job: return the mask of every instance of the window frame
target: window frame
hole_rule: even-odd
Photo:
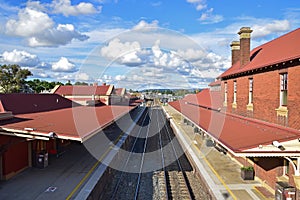
[[[237,82],[235,79],[233,82],[233,103],[236,103],[237,101]]]
[[[288,98],[287,100],[288,96],[288,73],[281,73],[280,76],[280,106],[282,106],[286,107],[288,103]]]
[[[249,99],[248,104],[253,104],[253,78],[249,78],[249,92],[248,96],[249,94]]]
[[[227,99],[228,95],[227,92],[228,94],[228,86],[226,81],[224,84],[224,102],[227,103]]]

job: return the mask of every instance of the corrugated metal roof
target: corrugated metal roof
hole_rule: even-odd
[[[0,126],[3,130],[7,130],[24,131],[26,127],[27,129],[31,129],[30,133],[35,134],[46,135],[50,132],[53,132],[60,138],[70,139],[82,141],[91,134],[109,124],[128,112],[135,107],[123,106],[106,106],[94,107],[78,106],[80,107],[68,108],[63,109],[36,113],[32,113],[15,115],[13,119],[8,120],[0,121]]]
[[[71,101],[55,94],[42,94],[44,95],[36,94],[4,94],[0,96],[1,104],[5,111],[12,111],[14,115],[13,119],[0,120],[0,129],[3,131],[26,133],[34,135],[47,136],[50,132],[54,132],[59,138],[83,141],[86,138],[93,134],[98,130],[106,126],[127,113],[135,107],[131,106],[95,106],[97,107],[79,106],[77,103],[75,107],[73,107],[74,103]]]
[[[61,86],[56,89],[55,94],[64,95],[109,95],[111,94],[107,94],[111,86],[110,85],[92,86],[80,86],[76,85],[78,86]]]
[[[248,149],[251,149],[259,146],[260,145],[270,145],[274,140],[281,142],[288,141],[300,138],[300,131],[294,129],[288,128],[274,124],[269,123],[232,114],[225,113],[214,110],[208,109],[191,104],[185,102],[193,97],[189,96],[190,98],[168,103],[173,107],[200,127],[209,133],[214,138],[231,150],[236,153],[240,153]],[[205,90],[201,92],[207,93],[207,90]]]

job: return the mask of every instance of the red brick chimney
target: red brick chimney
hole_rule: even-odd
[[[240,36],[240,66],[241,68],[248,64],[250,61],[250,42],[252,29],[251,31],[250,27],[242,27],[238,33]]]
[[[230,44],[231,50],[232,59],[231,57],[232,62],[232,65],[236,63],[236,62],[240,60],[240,41],[232,41],[232,43]]]

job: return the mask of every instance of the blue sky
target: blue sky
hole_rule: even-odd
[[[0,0],[0,64],[17,64],[32,71],[34,76],[30,78],[38,78],[50,81],[72,82],[81,81],[114,84],[118,87],[140,89],[157,87],[162,88],[188,88],[192,87],[203,88],[216,77],[230,66],[230,42],[238,39],[237,31],[244,26],[250,26],[253,30],[251,44],[252,48],[300,27],[300,7],[298,1],[292,0],[283,1],[279,0],[274,1],[258,0],[248,1],[226,0],[222,1],[210,0],[143,1],[139,0],[72,0],[18,1],[8,1]]]

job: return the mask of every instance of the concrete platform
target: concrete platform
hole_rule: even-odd
[[[49,166],[43,169],[33,168],[29,168],[11,179],[0,183],[0,199],[28,200],[37,199],[66,199],[71,192],[96,162],[96,160],[86,149],[81,143],[72,143],[60,157],[49,157]]]
[[[194,128],[190,125],[184,124],[181,115],[174,109],[170,106],[163,106],[165,112],[169,114],[171,118],[171,124],[173,125],[178,138],[185,147],[185,151],[189,152],[190,156],[194,161],[202,177],[210,188],[216,199],[237,199],[246,200],[250,199],[259,200],[274,199],[274,191],[270,190],[270,188],[262,183],[259,179],[255,178],[255,180],[245,181],[240,177],[240,165],[231,157],[220,152],[213,147],[207,147],[202,137],[198,134],[194,134]]]

